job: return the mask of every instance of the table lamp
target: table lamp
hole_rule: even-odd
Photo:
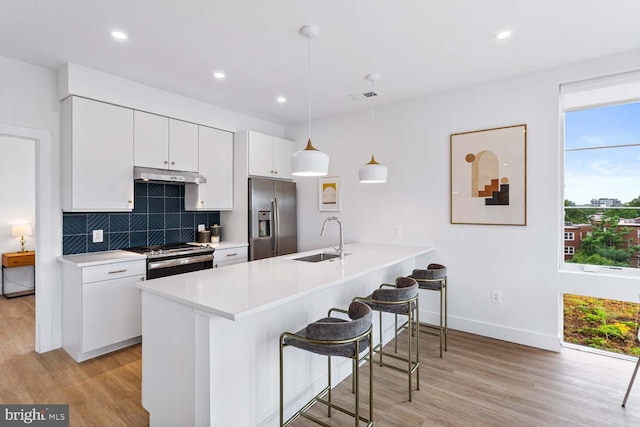
[[[20,237],[21,248],[19,252],[25,252],[25,241],[24,236],[32,236],[32,230],[30,224],[26,224],[22,225],[12,226],[12,237]]]

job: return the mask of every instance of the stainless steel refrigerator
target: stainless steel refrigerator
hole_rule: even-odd
[[[296,182],[256,178],[249,178],[249,261],[289,254],[297,252],[297,224],[296,201]]]

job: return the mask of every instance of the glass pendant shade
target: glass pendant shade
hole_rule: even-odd
[[[361,183],[383,183],[387,181],[387,177],[388,171],[387,167],[382,165],[376,161],[374,156],[372,155],[371,159],[368,163],[364,165],[359,168],[359,179]]]
[[[316,149],[312,144],[310,138],[305,149],[298,151],[292,155],[291,162],[292,174],[296,176],[307,176],[311,177],[316,176],[324,176],[328,174],[329,159],[328,155]]]

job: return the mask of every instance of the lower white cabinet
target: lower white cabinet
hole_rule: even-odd
[[[230,248],[220,249],[216,249],[214,253],[214,268],[218,268],[248,261],[248,253],[246,245],[245,247]]]
[[[63,347],[75,360],[79,362],[140,342],[141,330],[141,308],[140,291],[135,287],[135,283],[145,279],[146,267],[146,260],[129,261],[82,267],[71,264],[63,264],[63,291],[62,295],[63,329]]]

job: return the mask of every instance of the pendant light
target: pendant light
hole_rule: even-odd
[[[371,91],[372,107],[371,118],[372,116],[371,124],[372,128],[371,133],[372,154],[369,162],[359,168],[359,179],[361,183],[383,183],[387,181],[388,168],[377,162],[374,156],[374,127],[375,119],[374,115],[375,107],[375,99],[374,82],[380,78],[380,74],[374,73],[365,76],[365,79],[371,81]]]
[[[312,25],[308,25],[300,28],[300,33],[309,39],[308,79],[308,141],[306,147],[302,150],[298,151],[291,156],[291,164],[292,174],[296,176],[324,176],[328,174],[329,158],[327,154],[320,151],[312,145],[311,138],[311,39],[319,33],[318,27]]]

